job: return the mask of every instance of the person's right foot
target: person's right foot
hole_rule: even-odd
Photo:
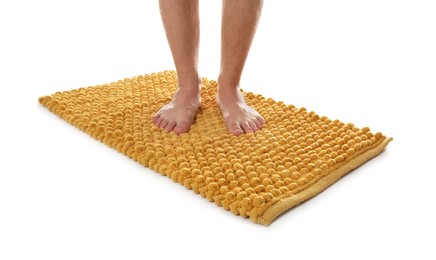
[[[156,113],[152,119],[152,121],[156,126],[169,132],[173,131],[178,135],[182,133],[188,132],[195,119],[196,114],[201,105],[201,99],[200,95],[201,85],[201,81],[198,86],[192,87],[178,87],[175,93],[171,102],[165,105]]]

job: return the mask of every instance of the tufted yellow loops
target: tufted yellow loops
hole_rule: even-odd
[[[212,191],[217,190],[218,190],[219,186],[216,182],[211,182],[210,184],[209,182],[208,189],[209,190],[214,190]]]
[[[267,178],[266,178],[262,180],[262,185],[267,186],[272,184],[273,183],[271,179]]]
[[[334,159],[330,159],[327,161],[327,165],[331,167],[332,166],[334,166],[336,162],[335,161]]]
[[[242,176],[238,178],[238,182],[241,186],[246,183],[248,182],[248,178],[244,176]]]
[[[309,181],[305,178],[299,178],[301,179],[297,180],[297,184],[299,185],[303,185],[307,183]]]
[[[190,174],[190,169],[188,168],[183,168],[180,170],[180,174],[184,176],[188,176],[186,175]]]
[[[380,139],[383,135],[379,132],[378,132],[373,136],[377,139]]]
[[[344,157],[341,155],[337,156],[335,159],[335,163],[339,163],[343,161],[344,161]]]
[[[263,199],[264,197],[265,202],[268,202],[272,200],[274,196],[269,192],[266,192],[262,194]]]
[[[257,173],[259,174],[263,174],[267,172],[267,168],[264,166],[258,166],[256,170]]]
[[[301,173],[297,171],[295,171],[291,174],[291,178],[295,180],[299,179],[301,177]]]
[[[298,184],[295,182],[293,182],[289,184],[288,183],[287,187],[289,190],[293,190],[298,187]]]
[[[233,200],[235,198],[235,194],[234,193],[230,191],[231,192],[227,192],[225,195],[225,199],[228,200]]]
[[[252,177],[254,178],[251,178],[249,182],[252,187],[254,187],[260,184],[261,183],[261,179],[257,177]]]
[[[260,193],[264,191],[265,191],[265,186],[261,184],[258,185],[254,188],[255,192],[259,194]]]
[[[251,210],[253,203],[250,198],[246,197],[243,197],[241,202],[241,206],[247,209],[247,210]]]
[[[230,181],[229,184],[229,188],[233,189],[237,187],[238,187],[238,182],[234,180],[232,181]]]
[[[362,145],[359,143],[358,143],[354,145],[354,150],[357,151],[361,150],[362,149]]]
[[[260,196],[256,196],[253,201],[253,206],[256,207],[261,207],[265,202],[265,201],[264,197]]]
[[[224,195],[228,193],[229,191],[228,187],[226,186],[221,186],[219,190],[220,194]]]
[[[237,193],[237,198],[238,200],[242,200],[247,197],[247,193],[243,191],[241,191]]]
[[[329,186],[323,185],[324,177],[338,179],[337,170],[348,171],[355,158],[376,151],[380,152],[390,139],[378,132],[373,134],[368,127],[359,128],[351,123],[346,124],[309,111],[249,92],[242,91],[248,103],[254,105],[256,109],[267,121],[266,127],[253,133],[236,136],[228,134],[220,112],[215,105],[216,81],[203,79],[202,94],[202,106],[189,133],[178,135],[161,130],[152,123],[151,119],[161,106],[170,101],[178,83],[176,73],[172,71],[163,71],[156,73],[129,78],[107,84],[56,93],[50,96],[40,97],[39,102],[51,111],[95,138],[114,148],[145,166],[169,177],[227,210],[244,217],[248,217],[255,222],[268,223],[273,219],[266,220],[265,216],[277,216],[279,208],[284,210],[293,206],[285,203],[294,200],[306,191],[308,195],[298,198],[305,200]]]

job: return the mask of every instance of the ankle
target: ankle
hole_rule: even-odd
[[[231,84],[225,84],[218,82],[217,93],[221,95],[234,95],[240,92],[240,90],[239,85]]]
[[[177,78],[178,82],[178,85],[180,88],[197,89],[200,87],[201,83],[201,77],[196,73],[192,73],[190,74],[178,74]]]
[[[218,87],[216,95],[216,98],[219,103],[234,104],[236,104],[243,100],[245,100],[244,99],[239,90],[239,88],[234,88],[236,87],[231,88],[227,87]]]
[[[178,89],[185,93],[199,94],[201,91],[201,84],[197,82],[179,82],[177,89]]]
[[[179,100],[199,100],[201,97],[201,90],[200,88],[190,87],[181,87],[179,86],[176,91],[174,97],[175,98]]]
[[[231,75],[227,75],[222,73],[221,72],[218,78],[218,87],[224,89],[238,89],[239,87],[240,77],[235,76]]]

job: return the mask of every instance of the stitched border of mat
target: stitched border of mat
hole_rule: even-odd
[[[342,177],[349,173],[354,169],[360,166],[369,160],[375,157],[381,153],[393,138],[388,137],[384,139],[376,146],[363,152],[331,172],[311,185],[297,193],[283,198],[268,208],[258,219],[258,224],[268,225],[283,213],[288,210],[309,199],[319,194],[337,181]]]

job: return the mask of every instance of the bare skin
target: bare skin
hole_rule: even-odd
[[[177,134],[188,132],[195,119],[197,111],[201,104],[200,94],[201,86],[201,80],[198,73],[199,24],[198,1],[160,0],[159,4],[162,19],[176,68],[179,84],[171,102],[163,106],[151,120],[158,127],[164,129],[169,132],[173,131]]]
[[[218,83],[216,102],[221,111],[226,126],[229,132],[235,135],[252,132],[262,128],[265,121],[256,110],[246,104],[244,97],[240,91],[239,84],[244,65],[256,30],[262,7],[263,0],[223,0],[221,41],[221,68]],[[187,1],[173,0],[159,0],[162,19],[177,71],[179,85],[171,102],[163,106],[156,114],[152,120],[157,127],[180,134],[189,131],[201,103],[200,96],[201,84],[198,69],[199,23],[198,0]]]
[[[252,132],[262,128],[265,122],[264,118],[254,109],[246,104],[244,97],[240,91],[239,84],[241,76],[257,26],[260,17],[263,1],[261,0],[223,0],[221,43],[221,68],[218,80],[218,89],[216,98],[216,102],[222,113],[227,128],[229,132],[235,135]]]
[[[193,123],[198,109],[201,105],[200,92],[200,87],[197,89],[186,87],[178,87],[170,103],[164,105],[152,119],[153,123],[158,127],[163,129],[169,132],[173,130],[176,134],[180,134],[189,131],[190,127]]]

